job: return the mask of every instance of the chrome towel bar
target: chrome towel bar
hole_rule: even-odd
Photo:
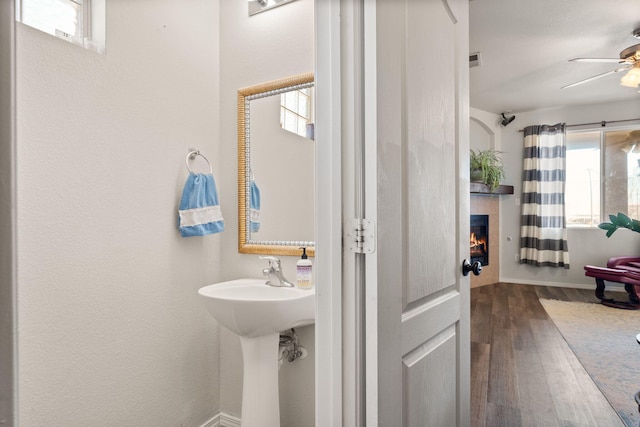
[[[200,151],[192,148],[189,148],[189,153],[187,154],[186,161],[186,166],[190,173],[194,173],[190,166],[190,160],[193,160],[198,156],[202,157],[207,163],[209,167],[210,174],[212,174],[212,166],[207,157],[203,155]]]

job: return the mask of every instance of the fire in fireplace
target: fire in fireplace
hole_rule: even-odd
[[[489,265],[489,215],[471,215],[470,222],[470,251],[471,263],[478,261],[484,266]]]

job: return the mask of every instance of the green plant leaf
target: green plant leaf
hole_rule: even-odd
[[[619,224],[623,225],[624,227],[628,227],[630,226],[632,222],[630,218],[624,214],[622,213],[618,213],[618,218]]]
[[[617,226],[611,223],[606,223],[606,222],[598,225],[599,228],[605,230],[617,229]]]
[[[606,236],[609,237],[617,230],[620,228],[626,228],[632,231],[640,233],[640,220],[632,219],[625,214],[619,212],[617,215],[610,214],[609,217],[611,221],[610,223],[604,222],[598,225],[598,228],[602,229],[607,231]]]

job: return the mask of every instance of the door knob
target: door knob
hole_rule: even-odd
[[[477,276],[481,274],[482,268],[482,264],[478,261],[473,262],[475,263],[470,263],[468,259],[465,259],[463,262],[462,271],[464,276],[468,276],[469,272],[473,272],[473,274]]]

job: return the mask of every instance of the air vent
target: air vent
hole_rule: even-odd
[[[481,64],[481,55],[478,51],[474,53],[470,53],[469,56],[469,66],[470,68],[480,66]]]

